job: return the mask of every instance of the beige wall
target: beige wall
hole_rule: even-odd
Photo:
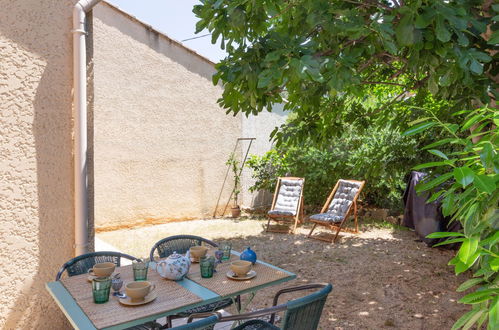
[[[74,1],[46,0],[0,0],[0,198],[0,329],[60,329],[68,326],[63,315],[44,288],[45,282],[53,280],[60,266],[73,255],[73,203],[71,87],[71,14]]]
[[[227,116],[215,101],[221,96],[221,88],[212,84],[211,79],[214,69],[211,63],[107,4],[101,3],[93,10],[94,152],[95,223],[97,228],[131,225],[146,221],[162,221],[167,219],[207,217],[212,214],[226,170],[225,162],[233,148],[236,139],[241,133],[241,117]],[[221,201],[226,201],[228,197],[225,193]]]

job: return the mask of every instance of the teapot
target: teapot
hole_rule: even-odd
[[[156,270],[161,277],[176,281],[182,280],[189,270],[191,263],[190,257],[190,253],[188,250],[185,256],[183,256],[175,251],[167,258],[157,263]]]

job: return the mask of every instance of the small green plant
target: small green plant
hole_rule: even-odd
[[[238,198],[241,191],[241,168],[239,160],[236,157],[235,153],[231,153],[228,160],[227,159],[226,165],[230,166],[230,168],[233,174],[234,178],[234,182],[233,197],[232,196],[233,203],[233,207],[238,207]]]
[[[488,319],[487,329],[499,329],[499,209],[499,129],[499,111],[485,107],[470,111],[455,112],[455,116],[465,115],[460,125],[442,122],[434,113],[417,121],[404,135],[413,135],[427,130],[441,129],[448,136],[425,147],[428,152],[439,157],[439,161],[419,165],[414,168],[431,172],[428,180],[417,185],[415,189],[419,192],[432,190],[434,192],[428,202],[441,198],[443,215],[451,217],[452,221],[459,221],[463,228],[463,233],[449,232],[439,232],[428,235],[429,238],[449,237],[445,242],[436,245],[461,243],[459,251],[449,264],[453,266],[457,275],[473,268],[473,278],[463,283],[456,291],[462,292],[475,287],[475,291],[464,296],[459,302],[465,304],[470,304],[472,308],[455,323],[452,329],[468,329],[475,325],[479,330]],[[444,145],[456,146],[456,151],[449,153],[441,152]]]

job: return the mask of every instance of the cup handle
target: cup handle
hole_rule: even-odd
[[[90,275],[95,276],[93,272],[93,268],[90,268],[87,273]]]
[[[156,289],[156,285],[153,283],[151,283],[151,286],[149,292],[150,293]]]

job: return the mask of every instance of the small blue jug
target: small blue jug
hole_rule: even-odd
[[[252,262],[253,266],[256,263],[257,257],[256,253],[249,247],[247,247],[245,251],[243,251],[240,255],[240,259],[243,260]]]

